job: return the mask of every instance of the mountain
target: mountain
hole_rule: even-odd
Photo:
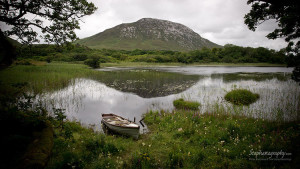
[[[196,50],[205,47],[211,48],[220,46],[202,37],[191,29],[181,24],[172,22],[171,21],[148,18],[144,18],[137,21],[137,22],[122,24],[119,25],[92,36],[77,41],[75,42],[92,48],[102,49],[100,48],[115,49],[132,50],[136,49],[155,50],[164,50],[185,51]]]

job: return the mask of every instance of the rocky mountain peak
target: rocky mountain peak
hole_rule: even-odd
[[[105,39],[117,38],[119,40],[114,40],[117,44],[112,48],[118,48],[118,46],[126,46],[126,48],[134,49],[138,48],[145,49],[168,50],[193,50],[200,49],[203,47],[219,47],[219,46],[203,38],[198,34],[188,27],[181,24],[165,20],[156,19],[152,18],[143,18],[135,22],[131,23],[122,24],[98,34],[91,37],[93,39],[100,37],[102,42],[104,38]],[[120,43],[122,45],[116,45]],[[137,46],[135,47],[129,47],[131,46]]]

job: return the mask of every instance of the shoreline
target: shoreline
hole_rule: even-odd
[[[287,65],[285,64],[280,64],[260,63],[216,63],[200,63],[186,64],[170,62],[171,63],[157,63],[139,62],[120,62],[116,63],[101,63],[100,66],[101,68],[116,67],[186,67],[190,66],[201,67],[287,67]]]

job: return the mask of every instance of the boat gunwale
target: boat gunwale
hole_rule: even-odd
[[[136,123],[132,121],[126,119],[122,117],[115,114],[102,114],[102,118],[103,124],[104,122],[107,126],[107,124],[117,127],[125,128],[138,129],[141,127]],[[114,116],[119,117],[130,122],[135,124],[139,126],[136,127],[132,126],[124,126],[112,124],[108,123],[105,119],[104,121],[105,117],[104,119],[105,116],[109,117],[113,117]]]

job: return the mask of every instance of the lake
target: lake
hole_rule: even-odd
[[[80,121],[82,124],[92,126],[101,131],[100,121],[102,113],[113,113],[122,116],[131,120],[135,117],[138,122],[144,114],[150,110],[165,110],[170,111],[174,110],[172,101],[179,98],[183,98],[186,100],[197,101],[202,103],[198,113],[220,113],[241,114],[256,118],[261,118],[271,120],[276,120],[281,119],[285,121],[297,119],[298,113],[300,109],[300,89],[299,85],[290,79],[292,68],[276,67],[189,67],[165,67],[143,68],[105,68],[94,71],[102,71],[101,75],[91,78],[74,79],[67,87],[51,93],[44,93],[38,97],[47,107],[51,111],[53,107],[66,109],[67,119]],[[227,92],[237,88],[244,88],[261,95],[258,101],[248,106],[235,106],[225,101],[224,97]]]

